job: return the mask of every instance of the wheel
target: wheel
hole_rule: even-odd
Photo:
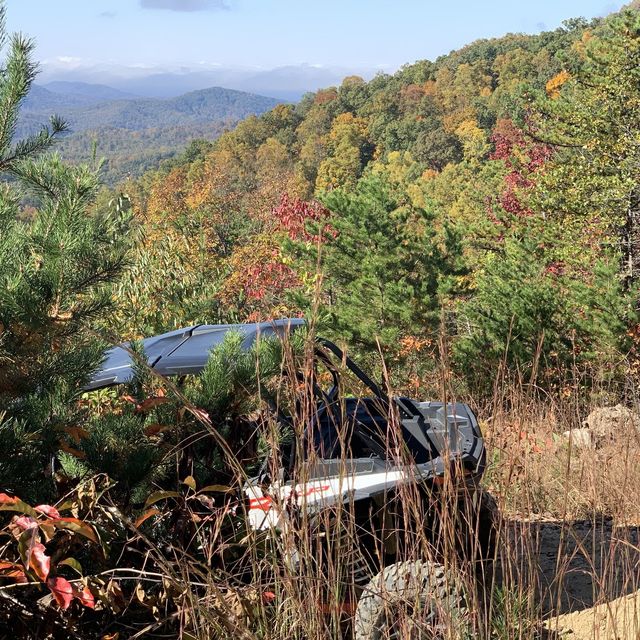
[[[495,555],[497,540],[499,517],[499,511],[497,501],[487,490],[479,489],[478,504],[477,535],[481,560],[490,560],[494,559]]]
[[[459,583],[442,565],[427,561],[406,561],[388,566],[375,577],[364,590],[357,607],[354,623],[354,640],[445,640],[468,637],[469,620],[463,591]]]
[[[496,548],[499,518],[499,514],[496,501],[486,490],[479,488],[464,495],[459,501],[455,511],[453,523],[445,518],[443,524],[437,523],[446,531],[452,526],[455,533],[455,542],[459,560],[470,563],[479,569],[489,561],[494,559]],[[436,529],[438,535],[437,540],[444,539],[446,535],[442,529]]]

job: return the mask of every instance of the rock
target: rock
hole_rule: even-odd
[[[632,435],[640,436],[640,416],[635,412],[620,404],[612,407],[604,407],[595,409],[591,412],[583,423],[583,427],[590,432],[592,444],[598,446],[617,439],[621,437],[628,437]],[[576,431],[582,431],[582,429]]]
[[[593,446],[592,434],[588,428],[580,428],[566,431],[562,434],[564,438],[570,441],[573,447],[582,448],[592,448]]]

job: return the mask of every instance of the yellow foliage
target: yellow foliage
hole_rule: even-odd
[[[338,142],[347,137],[351,143],[360,142],[362,138],[366,137],[368,125],[366,119],[355,116],[350,111],[337,115],[333,122],[329,137],[331,141]]]
[[[570,73],[566,69],[557,74],[546,83],[546,92],[550,99],[554,99],[558,98],[560,94],[560,89],[571,77]]]
[[[486,133],[479,127],[475,120],[465,120],[456,128],[455,133],[460,140],[463,146],[465,159],[480,159],[488,153],[489,149]]]
[[[435,96],[437,92],[437,85],[435,81],[433,80],[428,80],[424,85],[424,95],[427,96]]]
[[[352,75],[344,78],[341,85],[343,87],[361,86],[366,84],[364,79],[360,76],[356,75]]]

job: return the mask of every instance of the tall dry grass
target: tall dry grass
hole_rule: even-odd
[[[353,611],[371,576],[383,565],[397,559],[430,560],[443,564],[449,577],[465,592],[467,611],[462,625],[444,609],[439,638],[480,638],[506,640],[562,637],[585,638],[636,638],[640,633],[640,608],[618,602],[640,590],[640,433],[632,422],[612,431],[611,436],[596,447],[578,446],[563,433],[582,427],[582,421],[593,405],[562,393],[542,398],[532,395],[530,388],[499,381],[491,407],[477,409],[487,442],[488,464],[482,483],[496,498],[500,510],[495,522],[497,542],[493,558],[483,562],[479,556],[477,522],[463,506],[474,499],[473,492],[461,485],[454,467],[436,487],[408,481],[381,502],[361,504],[352,499],[326,506],[318,513],[271,493],[277,509],[286,515],[275,530],[256,531],[247,526],[243,508],[226,501],[204,517],[196,512],[198,558],[176,548],[162,550],[150,544],[150,556],[171,583],[184,594],[179,623],[182,638],[322,639],[352,637]],[[311,350],[307,350],[302,365],[292,350],[286,350],[282,375],[270,392],[277,402],[294,409],[289,433],[302,446],[306,426],[318,418]],[[267,415],[256,425],[267,455],[265,490],[280,477],[280,462],[287,445],[275,420]],[[397,638],[428,637],[427,613],[416,600],[395,611]],[[288,481],[305,485],[316,454],[309,446],[303,457],[300,447]],[[391,412],[387,447],[396,464],[410,464],[400,443],[397,414]],[[131,637],[162,636],[163,620],[154,628],[137,629]],[[249,481],[242,467],[232,460],[239,487]],[[345,456],[336,461],[346,485],[350,471]],[[444,372],[442,388],[446,401],[453,401]],[[342,394],[362,393],[358,385],[344,385]],[[461,554],[462,540],[471,541],[470,549]],[[225,551],[232,547],[237,551],[230,562]],[[566,623],[574,626],[573,635],[567,635]],[[343,433],[343,444],[348,451],[348,435]],[[152,577],[141,575],[141,584]]]

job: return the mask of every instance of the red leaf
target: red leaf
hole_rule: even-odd
[[[56,601],[59,606],[66,611],[70,605],[74,595],[74,590],[72,585],[64,577],[56,577],[47,579],[47,585]]]
[[[74,596],[86,607],[93,609],[95,608],[95,599],[89,588],[85,586],[81,591],[74,587]]]
[[[51,558],[46,555],[44,545],[40,543],[35,543],[32,548],[30,559],[30,566],[41,580],[46,580],[50,571]]]
[[[0,493],[0,504],[17,504],[19,501],[19,499],[15,497],[9,496],[5,493]]]
[[[48,517],[52,519],[58,519],[61,517],[59,511],[55,507],[48,505],[39,505],[35,507],[34,506],[35,510],[46,515]]]

